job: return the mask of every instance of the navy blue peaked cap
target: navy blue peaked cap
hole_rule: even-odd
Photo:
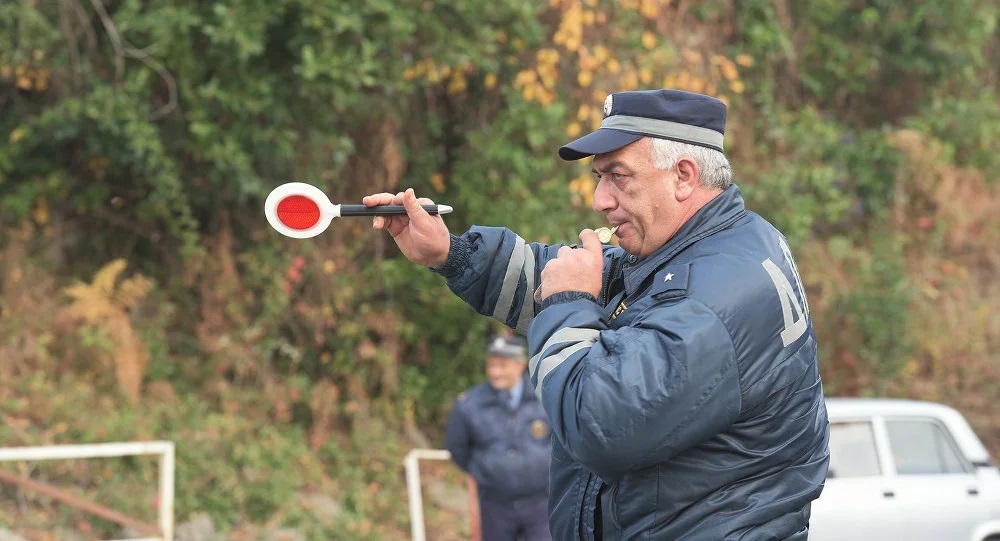
[[[486,352],[488,356],[494,356],[525,359],[526,357],[526,343],[524,339],[518,336],[494,336],[489,339]]]
[[[565,160],[578,160],[592,155],[613,152],[646,136],[672,140],[710,148],[722,151],[727,109],[722,100],[709,96],[680,90],[661,89],[657,90],[628,91],[611,94],[606,98],[604,106],[604,119],[599,129],[559,148],[559,156]]]

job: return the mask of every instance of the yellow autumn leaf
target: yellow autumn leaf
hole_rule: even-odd
[[[445,191],[446,187],[445,187],[443,174],[439,173],[436,173],[431,176],[430,182],[433,189],[438,193],[442,193]]]
[[[515,87],[527,86],[535,81],[538,78],[533,70],[523,70],[518,73],[515,79]]]
[[[19,129],[15,129],[9,133],[9,140],[11,143],[15,143],[19,141],[23,136],[23,132]]]
[[[463,73],[456,71],[449,80],[447,90],[451,95],[459,94],[465,91],[467,87],[467,82]]]
[[[658,38],[651,32],[647,31],[643,33],[641,39],[642,44],[647,50],[651,50],[657,46]]]
[[[578,122],[571,122],[567,127],[566,132],[567,136],[576,138],[582,131],[582,125]]]
[[[126,259],[119,258],[111,261],[103,266],[95,275],[92,284],[94,290],[103,294],[109,298],[114,290],[116,280],[127,265]]]
[[[745,89],[744,82],[737,80],[730,83],[730,89],[737,94],[742,94]]]
[[[539,91],[537,101],[542,105],[548,106],[554,103],[556,97],[555,93],[547,91],[543,89]]]
[[[650,20],[654,20],[657,16],[658,12],[658,9],[656,0],[641,0],[640,10],[640,14],[644,17]]]
[[[490,89],[494,89],[497,84],[497,76],[493,73],[488,73],[484,78],[484,84],[485,88]]]
[[[686,62],[690,64],[700,63],[702,59],[702,55],[697,51],[693,49],[686,47],[682,49],[682,55]]]
[[[724,61],[719,63],[719,67],[720,71],[725,79],[731,81],[736,80],[739,76],[738,72],[735,66],[732,62],[725,58]]]
[[[589,87],[593,80],[593,76],[592,72],[584,70],[579,72],[577,77],[578,83],[581,87]]]
[[[37,201],[32,213],[34,221],[39,225],[46,225],[49,221],[49,207],[47,201],[43,197],[37,200]]]
[[[593,50],[593,54],[595,58],[598,62],[603,62],[609,58],[610,54],[607,48],[602,45],[596,45]]]
[[[134,308],[140,301],[146,297],[153,288],[153,282],[148,278],[140,274],[138,274],[130,278],[122,280],[115,297],[119,305],[125,308]]]
[[[750,55],[746,54],[740,54],[735,57],[736,63],[743,67],[749,67],[753,65],[753,59]]]

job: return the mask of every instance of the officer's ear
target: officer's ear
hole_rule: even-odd
[[[694,193],[700,182],[700,171],[697,164],[692,158],[685,156],[681,156],[677,161],[674,167],[676,171],[674,195],[677,201],[682,202],[688,199]]]

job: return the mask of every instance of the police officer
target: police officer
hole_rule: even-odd
[[[461,235],[451,235],[441,216],[428,215],[413,191],[365,197],[365,204],[406,204],[407,216],[376,218],[373,227],[387,230],[406,257],[443,275],[450,289],[477,311],[529,336],[529,379],[548,416],[553,431],[549,511],[551,536],[562,541],[692,541],[807,540],[811,503],[822,491],[829,459],[827,419],[815,335],[803,286],[788,243],[777,229],[746,207],[723,149],[727,107],[719,98],[677,90],[664,89],[619,92],[606,97],[601,128],[561,147],[558,155],[567,161],[592,157],[591,166],[596,182],[592,206],[616,231],[619,246],[603,244],[595,230],[582,230],[580,247],[528,242],[507,228],[475,226]]]
[[[446,444],[456,464],[474,478],[477,485],[483,541],[550,541],[547,514],[549,459],[551,449],[550,428],[540,402],[530,388],[526,375],[526,346],[523,338],[497,336],[489,340],[486,352],[486,369],[487,381],[473,387],[458,397],[447,425]]]

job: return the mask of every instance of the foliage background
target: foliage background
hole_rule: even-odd
[[[996,175],[1000,134],[1000,9],[994,1],[675,0],[421,1],[213,0],[15,0],[0,4],[0,437],[5,446],[165,438],[178,442],[177,520],[206,514],[229,539],[251,539],[269,529],[289,528],[310,539],[406,539],[408,528],[400,459],[412,446],[438,446],[443,419],[455,394],[481,376],[481,346],[492,325],[452,298],[438,278],[401,260],[390,240],[360,222],[340,221],[327,233],[308,242],[281,238],[262,219],[263,198],[278,183],[297,179],[317,184],[335,201],[354,202],[366,193],[410,187],[458,209],[447,221],[454,233],[476,224],[510,225],[527,238],[565,241],[600,218],[588,211],[593,184],[585,165],[559,162],[553,149],[599,124],[604,95],[624,89],[671,87],[719,95],[731,106],[726,145],[749,205],[784,230],[798,255],[820,341],[827,394],[910,397],[944,401],[967,414],[996,457],[1000,444],[1000,314],[1000,197]],[[150,499],[121,497],[123,487],[140,494],[154,469],[141,461],[9,466],[141,516],[154,516]],[[45,539],[53,526],[84,535],[116,535],[117,527],[4,485],[0,494],[0,525],[17,525],[21,534]],[[464,527],[429,517],[442,540]]]

